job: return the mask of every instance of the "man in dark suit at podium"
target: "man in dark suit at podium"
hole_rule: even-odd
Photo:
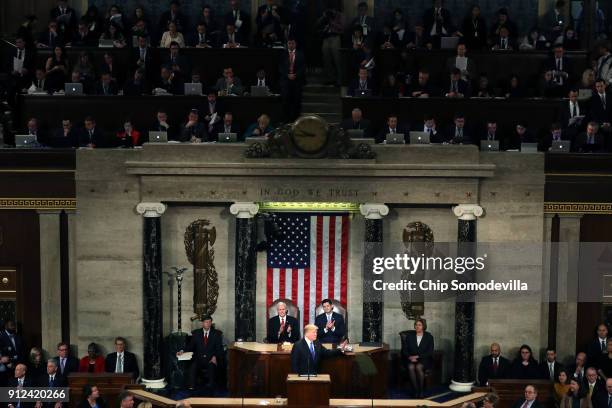
[[[278,316],[270,318],[268,322],[268,330],[267,339],[268,343],[278,343],[287,342],[294,343],[300,339],[300,327],[296,318],[287,314],[287,305],[283,302],[279,302],[277,305]]]
[[[116,352],[108,354],[105,361],[105,368],[107,372],[114,373],[132,373],[132,377],[135,379],[139,377],[139,371],[137,361],[135,355],[125,349],[126,345],[126,340],[120,336],[115,339],[115,346]]]
[[[497,342],[490,345],[490,355],[484,356],[480,363],[478,373],[478,380],[481,387],[488,386],[489,379],[496,379],[505,378],[510,368],[510,361],[502,356],[500,346]]]
[[[325,299],[321,302],[324,312],[315,318],[315,324],[318,328],[318,336],[320,341],[324,343],[340,343],[345,334],[345,324],[343,316],[333,311],[333,305],[331,299]]]
[[[202,370],[206,372],[207,380],[207,387],[211,390],[214,388],[216,372],[222,356],[222,337],[220,332],[212,327],[212,317],[207,315],[202,318],[202,328],[193,331],[192,336],[185,350],[188,352],[193,352],[193,357],[189,373],[189,386],[192,390],[195,387],[197,374]],[[180,350],[176,355],[180,355],[184,352]]]
[[[322,358],[332,357],[341,355],[348,342],[347,340],[340,344],[340,348],[329,350],[322,346],[321,342],[317,340],[318,326],[310,324],[304,327],[304,338],[293,345],[291,353],[291,361],[292,373],[296,373],[300,375],[316,375],[318,371],[318,367]]]

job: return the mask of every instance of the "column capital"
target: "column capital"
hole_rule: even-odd
[[[461,220],[468,221],[475,220],[483,215],[484,211],[482,207],[476,204],[459,204],[453,208],[453,213]]]
[[[157,202],[141,202],[136,206],[136,210],[138,213],[146,218],[155,218],[160,217],[165,211],[167,207],[165,204]]]
[[[252,218],[258,213],[259,209],[259,205],[255,203],[251,202],[234,202],[230,207],[230,213],[234,215],[238,218]]]
[[[360,211],[363,216],[367,219],[381,219],[389,213],[389,207],[384,204],[370,203],[360,204]]]

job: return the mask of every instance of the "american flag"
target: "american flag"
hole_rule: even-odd
[[[292,300],[299,308],[302,328],[305,324],[314,322],[316,306],[325,298],[335,299],[347,305],[347,279],[349,224],[348,214],[275,213],[274,219],[279,229],[278,237],[269,241],[267,257],[267,302],[268,308],[276,299],[283,298]]]

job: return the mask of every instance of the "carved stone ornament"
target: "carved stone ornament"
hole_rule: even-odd
[[[257,142],[249,146],[245,152],[245,158],[287,158],[291,157],[304,158],[366,159],[374,159],[376,155],[368,143],[355,143],[342,128],[329,124],[323,119],[315,115],[301,116],[295,123],[283,125],[271,132],[265,142]]]
[[[216,227],[209,228],[210,224],[208,220],[201,219],[193,222],[188,226],[185,232],[184,239],[186,254],[190,263],[194,266],[194,283],[193,306],[195,315],[190,320],[201,320],[204,315],[211,315],[216,311],[219,292],[218,276],[214,264],[214,251],[213,246],[216,240]]]
[[[404,229],[403,234],[403,241],[408,255],[412,257],[417,257],[423,254],[427,257],[432,255],[434,250],[434,236],[433,232],[429,226],[419,221],[409,223]],[[413,320],[424,315],[424,299],[422,291],[401,291],[400,294],[402,311],[409,320]],[[418,280],[421,276],[418,270],[414,275],[405,270],[402,273],[402,279],[409,280],[417,278]]]

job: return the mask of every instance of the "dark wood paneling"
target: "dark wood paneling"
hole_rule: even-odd
[[[39,223],[38,214],[34,211],[9,210],[0,212],[0,225],[3,237],[0,247],[0,265],[17,267],[17,308],[16,319],[26,342],[28,348],[36,345],[41,346],[41,301]]]

